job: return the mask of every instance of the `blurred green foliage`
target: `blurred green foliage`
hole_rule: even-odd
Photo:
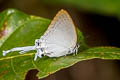
[[[67,6],[71,6],[80,10],[90,11],[96,13],[109,15],[113,15],[119,17],[120,15],[120,9],[119,11],[120,7],[120,0],[51,0],[53,1],[47,0],[46,0],[41,1],[50,5],[52,4],[53,5],[58,5]]]

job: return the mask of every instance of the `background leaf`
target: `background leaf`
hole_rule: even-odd
[[[114,15],[115,16],[120,17],[120,10],[119,12],[120,4],[119,6],[120,1],[118,0],[98,0],[100,1],[94,0],[56,0],[48,1],[50,0],[45,0],[41,2],[43,2],[43,3],[51,5],[57,5],[55,4],[65,6],[71,6],[80,10],[89,11],[100,14]]]
[[[85,60],[96,58],[107,59],[120,59],[120,50],[119,48],[111,47],[104,47],[88,48],[85,43],[84,40],[84,38],[81,32],[77,29],[78,39],[78,43],[80,43],[80,46],[79,51],[77,55],[73,55],[73,54],[67,56],[56,58],[49,58],[45,56],[45,57],[37,59],[37,61],[33,61],[35,51],[26,53],[22,55],[21,56],[18,52],[14,52],[7,54],[4,58],[2,55],[2,50],[6,50],[14,47],[35,45],[34,44],[34,40],[37,39],[41,38],[40,37],[44,32],[47,28],[50,22],[51,21],[47,19],[34,16],[30,16],[23,13],[17,10],[11,9],[5,11],[0,14],[0,35],[1,33],[0,42],[0,80],[15,80],[13,79],[20,80],[24,80],[25,76],[28,71],[29,70],[33,69],[37,69],[39,72],[37,76],[40,78],[46,77],[47,76],[63,68],[69,67],[70,66],[80,61]]]

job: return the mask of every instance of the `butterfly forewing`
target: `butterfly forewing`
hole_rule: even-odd
[[[63,52],[67,52],[69,48],[74,48],[76,44],[77,40],[76,32],[75,27],[71,18],[68,13],[64,10],[61,10],[55,17],[49,26],[47,31],[44,33],[43,38],[45,42],[44,42],[46,46],[46,50],[49,52],[52,52],[57,55],[58,54],[62,56],[62,51]],[[66,53],[63,53],[64,54]]]

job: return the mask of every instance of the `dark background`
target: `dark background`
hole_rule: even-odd
[[[58,0],[44,0],[46,1],[42,0],[0,0],[0,12],[6,9],[11,8],[15,8],[24,12],[31,15],[35,15],[46,18],[52,19],[60,9],[65,9],[69,12],[72,17],[75,24],[83,33],[85,37],[85,40],[88,45],[92,47],[99,46],[109,46],[120,47],[120,34],[119,36],[120,31],[119,26],[120,28],[120,18],[117,14],[117,12],[109,12],[109,9],[112,9],[112,5],[114,7],[111,2],[107,9],[105,8],[108,6],[106,5],[105,7],[104,1],[105,1],[105,3],[109,4],[109,2],[108,0],[102,0],[101,1],[98,6],[92,6],[92,8],[90,7],[88,0],[85,0],[87,4],[84,5],[86,6],[77,6],[77,7],[71,4],[63,3],[65,4],[60,3],[60,4],[56,1]],[[108,60],[94,59],[92,60],[82,61],[76,64],[75,65],[65,69],[63,69],[41,80],[120,80],[120,61],[116,60]],[[38,71],[36,70],[30,70],[26,76],[26,80],[38,80],[36,76],[34,75],[36,75]],[[95,4],[98,3],[94,0],[92,0],[94,5]],[[115,8],[120,10],[119,6]],[[76,0],[78,3],[79,4],[79,0]],[[119,3],[117,4],[120,4],[120,1],[118,1]],[[97,8],[101,6],[102,8]],[[115,6],[114,0],[113,3]],[[70,1],[68,0],[67,0],[68,2]],[[104,10],[105,9],[106,9],[106,11]],[[73,0],[69,0],[71,1]],[[104,7],[103,5],[104,3]]]

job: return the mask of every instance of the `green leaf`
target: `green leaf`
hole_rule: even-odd
[[[89,11],[100,14],[114,15],[115,16],[120,17],[120,9],[119,11],[120,7],[120,4],[119,6],[120,0],[51,0],[53,1],[48,0],[44,0],[42,2],[45,4],[53,5],[52,6],[57,4],[57,7],[59,5],[64,6],[68,5],[67,6],[76,8],[76,9]]]
[[[39,39],[41,35],[45,32],[51,20],[34,16],[30,16],[17,10],[11,9],[10,9],[0,13],[0,80],[15,80],[13,79],[20,80],[24,80],[26,74],[29,70],[34,69],[36,69],[40,72],[36,75],[40,78],[46,77],[47,76],[61,69],[71,66],[76,63],[80,61],[85,60],[96,58],[105,59],[120,59],[120,50],[119,48],[109,47],[104,47],[88,48],[85,43],[84,40],[84,38],[82,34],[79,29],[77,29],[78,41],[78,42],[80,45],[80,47],[77,55],[72,54],[70,55],[57,58],[50,58],[46,56],[42,58],[38,58],[37,61],[33,61],[35,51],[29,52],[21,55],[17,52],[12,52],[6,55],[7,56],[2,56],[2,51],[5,50],[10,49],[14,47],[25,46],[29,46],[34,45],[34,41],[35,39]]]

